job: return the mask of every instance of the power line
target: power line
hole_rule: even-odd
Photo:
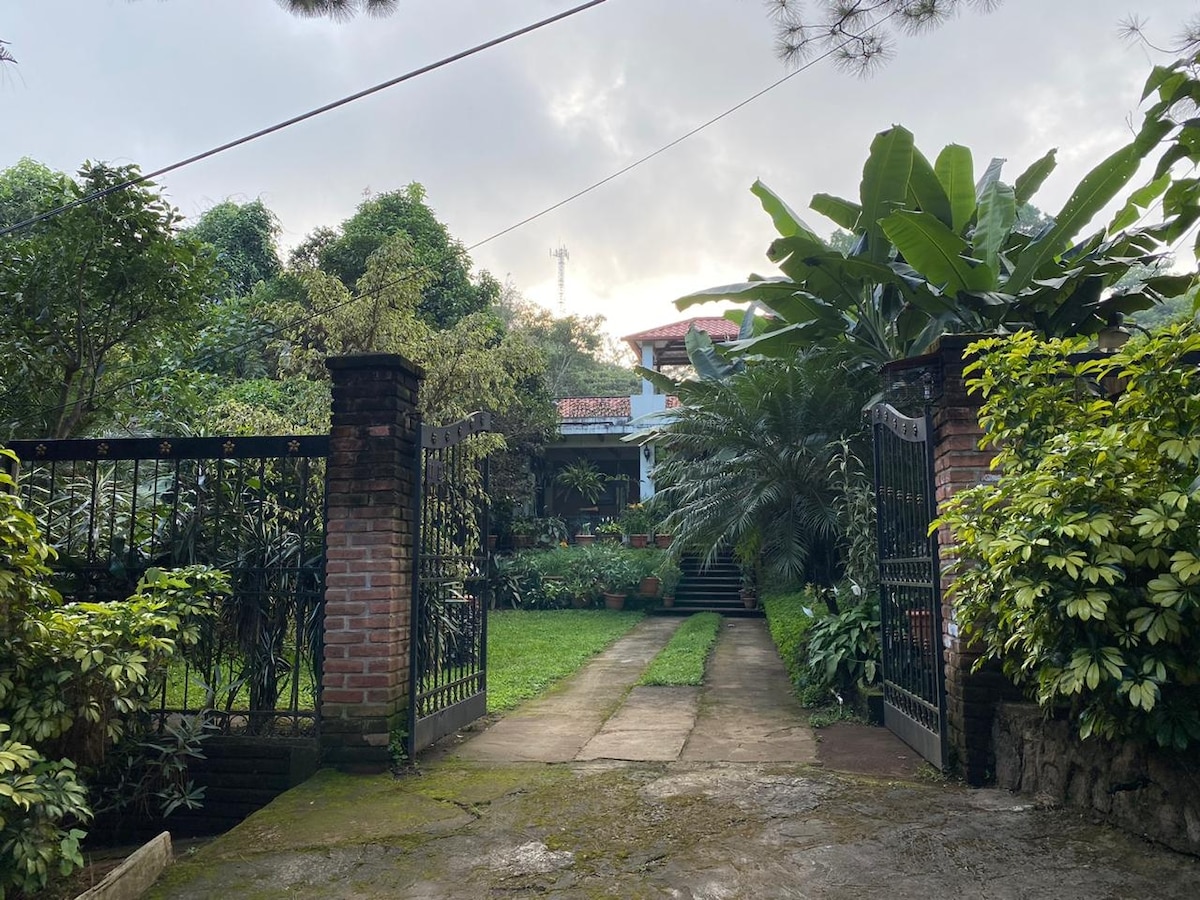
[[[96,201],[117,192],[177,170],[338,108],[396,85],[413,79],[580,13],[608,0],[589,0],[577,6],[442,59],[272,125],[138,177],[105,188],[0,230],[0,237],[22,230],[82,205]]]
[[[637,168],[724,119],[805,71],[833,55],[868,31],[881,25],[895,14],[894,12],[869,26],[862,32],[853,36],[802,65],[729,108],[655,150],[565,198],[467,247],[471,251],[538,219],[562,207]]]
[[[653,159],[724,119],[837,52],[856,38],[881,25],[896,13],[892,13],[867,27],[860,35],[851,36],[845,41],[809,61],[717,115],[709,119],[666,144],[558,202],[466,247],[464,252],[469,252],[493,241],[593,191]],[[367,298],[426,272],[432,272],[429,266],[414,269],[365,293],[358,294],[324,309],[314,311],[274,330],[258,334],[228,349],[232,352],[248,347],[265,338],[277,335],[289,328],[301,326],[321,316]],[[140,383],[160,377],[161,373],[154,373],[128,380],[98,393],[93,398],[108,396]],[[521,30],[524,32],[576,13],[606,0],[593,1]],[[98,193],[97,197],[113,192],[139,182],[134,180],[124,185],[117,185]],[[145,176],[141,180],[145,180],[185,164],[185,162]],[[13,389],[0,396],[0,402],[18,393],[18,389]],[[58,211],[52,210],[44,216],[54,215],[72,205],[67,205]],[[87,202],[87,198],[82,198],[72,204],[77,205]],[[380,90],[387,83],[367,91]],[[39,218],[23,224],[34,224]],[[9,232],[0,230],[0,237]],[[452,258],[448,256],[441,262],[447,262]],[[305,116],[316,115],[318,110]],[[465,51],[466,56],[475,51]],[[348,102],[350,98],[339,103]]]

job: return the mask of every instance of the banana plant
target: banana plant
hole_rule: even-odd
[[[1047,336],[1089,335],[1102,330],[1115,314],[1131,313],[1187,291],[1193,276],[1158,274],[1122,291],[1113,287],[1135,265],[1153,266],[1161,258],[1164,244],[1196,220],[1195,206],[1180,198],[1168,166],[1135,193],[1106,227],[1081,239],[1078,234],[1128,185],[1147,156],[1179,127],[1170,121],[1168,112],[1189,94],[1179,72],[1154,70],[1146,92],[1160,94],[1133,140],[1091,169],[1048,225],[1032,237],[1016,230],[1017,214],[1056,167],[1055,150],[1048,151],[1009,184],[1001,180],[1004,160],[994,158],[977,181],[970,149],[951,143],[930,164],[907,129],[897,125],[875,136],[864,168],[857,201],[821,193],[812,197],[811,208],[856,235],[847,254],[832,249],[776,194],[759,181],[752,188],[780,234],[766,254],[783,275],[702,290],[676,301],[679,309],[718,299],[757,303],[768,315],[753,317],[753,333],[736,344],[737,352],[786,357],[807,347],[846,348],[864,367],[923,353],[945,332],[986,333],[1027,328]],[[1166,220],[1151,227],[1136,227],[1145,210],[1165,194]],[[747,313],[737,310],[728,317],[745,323]]]

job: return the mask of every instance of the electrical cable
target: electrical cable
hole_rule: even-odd
[[[117,192],[177,170],[310,119],[386,89],[436,70],[580,13],[603,3],[608,0],[589,0],[577,6],[406,73],[246,135],[153,171],[97,191],[7,227],[0,229],[0,238],[25,229],[75,208],[98,200]]]
[[[530,223],[595,190],[637,168],[731,115],[815,65],[835,54],[866,32],[882,24],[896,13],[892,13],[871,25],[858,35],[852,36],[840,44],[815,57],[731,107],[664,145],[603,178],[559,201],[467,247],[471,251]]]
[[[465,247],[465,252],[470,252],[530,223],[626,174],[724,119],[837,52],[861,35],[855,35],[811,60],[666,144],[556,203],[480,240]],[[328,308],[316,311],[269,332],[258,334],[228,349],[230,353],[248,347],[265,338],[278,334],[380,292],[430,270],[425,267],[404,274],[363,294],[358,294]],[[160,372],[128,380],[96,394],[93,398],[113,394],[139,383],[159,377]],[[561,18],[595,5],[605,0],[595,0],[555,17]],[[864,29],[863,33],[881,25],[895,12]],[[17,388],[0,395],[0,401],[17,394]],[[123,188],[119,185],[113,187],[109,192]],[[143,177],[156,177],[161,171]],[[87,198],[81,198],[76,204],[83,202]],[[0,231],[0,237],[8,232]]]

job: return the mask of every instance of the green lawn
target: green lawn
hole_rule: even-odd
[[[643,617],[641,612],[616,612],[604,610],[574,610],[520,611],[491,611],[488,620],[488,649],[487,674],[489,711],[510,709],[526,699],[540,694],[555,682],[575,671],[585,662],[633,627]]]
[[[722,618],[716,613],[708,612],[693,615],[684,621],[668,643],[652,662],[640,680],[641,685],[698,685],[702,683],[707,659],[719,633]]]

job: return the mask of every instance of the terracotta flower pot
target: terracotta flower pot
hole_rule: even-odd
[[[673,535],[657,534],[655,537],[655,543],[658,549],[666,549],[670,547],[673,541]]]
[[[603,592],[606,608],[612,610],[623,610],[626,598],[626,593],[617,593]]]
[[[753,589],[742,589],[740,592],[740,597],[746,609],[753,609],[757,607],[757,592]]]
[[[662,598],[662,604],[664,608],[671,608],[674,606],[675,598],[673,594],[669,595],[664,595]]]
[[[649,540],[649,535],[645,534],[631,534],[629,537],[631,547],[636,548],[644,548],[648,546]]]
[[[638,592],[641,596],[650,597],[657,595],[660,584],[660,579],[656,576],[651,575],[642,578],[639,583]]]
[[[595,539],[594,535],[577,534],[575,537],[575,543],[579,546],[589,546],[593,544]]]

